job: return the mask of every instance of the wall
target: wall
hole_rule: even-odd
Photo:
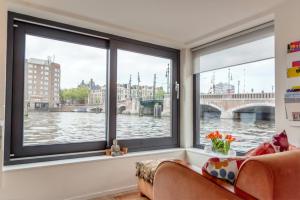
[[[169,158],[184,159],[185,153],[184,149],[162,153],[153,153],[146,155],[113,158],[108,160],[103,160],[85,161],[78,163],[39,167],[2,172],[2,185],[0,189],[0,199],[7,200],[13,199],[16,200],[50,200],[73,199],[87,199],[129,190],[136,189],[135,166],[135,162],[143,160]]]
[[[181,116],[180,125],[180,132],[181,134],[180,139],[181,147],[187,148],[193,146],[193,91],[193,83],[192,62],[191,51],[188,47],[187,49],[182,49],[181,51],[181,55],[180,59],[181,63],[180,76],[180,80],[181,84],[180,89],[180,118]]]
[[[300,40],[300,26],[297,25],[300,18],[300,13],[298,8],[300,7],[300,0],[290,0],[278,7],[275,12],[275,52],[276,60],[275,62],[276,68],[275,72],[276,76],[275,82],[276,80],[276,127],[278,131],[286,130],[290,141],[295,145],[300,146],[300,127],[292,127],[287,119],[286,119],[284,103],[284,95],[286,88],[286,84],[287,54],[287,44],[292,41],[296,41]]]

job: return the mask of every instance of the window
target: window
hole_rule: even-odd
[[[170,80],[172,70],[170,70],[171,60],[169,59],[146,55],[123,50],[118,50],[118,78],[117,87],[118,85],[117,118],[117,139],[149,138],[166,137],[171,136],[171,99]]]
[[[122,146],[127,146],[132,151],[178,147],[179,143],[179,110],[178,88],[179,80],[179,51],[177,50],[88,30],[13,13],[9,13],[8,36],[8,49],[13,51],[8,51],[7,61],[7,81],[5,147],[5,165],[93,155],[98,155],[111,145],[113,139],[117,138]]]
[[[164,48],[154,48],[151,46],[146,46],[141,43],[129,43],[122,41],[114,41],[111,41],[111,56],[117,58],[115,62],[111,64],[116,73],[111,75],[111,80],[110,84],[115,86],[114,93],[110,93],[110,110],[110,119],[116,123],[110,124],[110,130],[113,134],[109,137],[117,138],[120,144],[128,147],[133,151],[148,149],[152,149],[178,147],[179,143],[179,129],[178,125],[179,109],[179,101],[177,97],[176,85],[179,81],[178,52],[169,50]]]
[[[210,142],[204,136],[210,132],[218,130],[222,133],[228,133],[232,134],[236,137],[236,141],[232,143],[232,148],[239,152],[245,152],[256,146],[264,141],[269,140],[275,131],[275,78],[274,45],[273,26],[268,24],[249,30],[243,34],[221,42],[208,45],[193,52],[194,56],[194,89],[195,93],[194,98],[195,113],[194,114],[194,127],[195,129],[194,142],[195,147],[206,148],[211,146]]]

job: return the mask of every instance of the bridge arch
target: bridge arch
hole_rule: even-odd
[[[205,113],[214,113],[216,117],[217,116],[220,117],[222,112],[222,109],[216,105],[212,104],[210,104],[200,103],[200,116],[203,117],[205,116]]]
[[[124,105],[120,106],[118,108],[118,114],[122,114],[126,109],[126,106]]]
[[[247,104],[240,106],[237,107],[231,110],[230,110],[232,117],[232,118],[239,119],[246,117],[245,114],[251,114],[247,116],[249,117],[252,113],[252,117],[255,117],[256,120],[263,119],[274,119],[275,113],[275,104],[271,103],[250,103],[252,104]]]

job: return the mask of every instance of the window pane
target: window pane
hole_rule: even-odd
[[[120,139],[148,138],[161,137],[167,137],[171,136],[171,77],[171,60],[122,50],[118,50],[118,67],[117,90],[117,138]]]
[[[77,44],[39,37],[30,35],[26,35],[26,55],[24,75],[24,136],[23,145],[43,145],[50,144],[73,143],[105,140],[105,107],[107,50],[84,45]]]
[[[200,138],[200,143],[204,145],[211,145],[209,140],[205,139],[205,135],[210,132],[218,130],[223,133],[229,133],[234,135],[237,140],[232,143],[233,149],[244,152],[271,138],[275,131],[275,97],[274,93],[275,89],[275,74],[274,59],[267,59],[267,60],[255,62],[234,67],[226,68],[200,73],[200,112],[201,116],[200,121],[200,137],[198,137],[198,145]]]
[[[203,72],[222,68],[246,63],[253,62],[270,58],[273,58],[275,53],[274,48],[274,36],[270,36],[265,38],[246,43],[214,52],[203,55],[197,58],[196,65],[197,63],[196,70],[198,72]]]

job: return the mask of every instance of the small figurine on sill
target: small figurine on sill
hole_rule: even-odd
[[[113,145],[111,147],[111,156],[118,156],[122,155],[120,148],[121,147],[117,144],[117,140],[115,138],[113,141]]]

